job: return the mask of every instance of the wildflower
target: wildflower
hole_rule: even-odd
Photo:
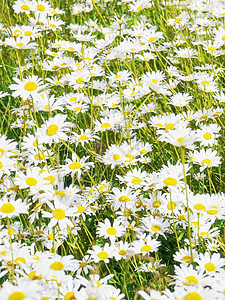
[[[205,149],[201,149],[200,151],[195,150],[191,155],[191,160],[194,164],[198,164],[202,167],[200,167],[200,172],[201,172],[206,168],[214,167],[218,167],[221,163],[221,157],[217,156],[217,152],[212,150],[211,148],[206,150]]]
[[[69,218],[70,217],[72,217],[75,211],[75,209],[70,207],[69,206],[66,202],[62,203],[60,200],[56,199],[55,200],[53,205],[50,201],[48,201],[48,205],[52,211],[53,212],[43,211],[42,212],[42,216],[47,218],[51,218],[51,220],[49,224],[48,225],[49,228],[53,228],[57,223],[62,230],[67,228],[67,226],[73,227],[73,225]]]
[[[38,93],[44,86],[42,80],[35,75],[31,75],[33,76],[29,76],[21,81],[20,79],[13,77],[15,78],[13,78],[16,83],[17,84],[12,84],[8,87],[12,90],[14,90],[14,92],[12,94],[13,97],[15,97],[19,96],[25,100],[26,100],[30,97],[28,96],[37,97],[38,97]]]
[[[101,261],[103,261],[107,263],[109,262],[109,258],[112,258],[115,250],[113,245],[111,246],[110,247],[108,243],[106,243],[103,248],[103,250],[100,246],[96,245],[93,246],[93,250],[88,250],[88,252],[91,256],[95,263],[97,263]]]
[[[68,138],[65,132],[63,131],[69,131],[68,125],[70,127],[71,123],[65,121],[67,117],[66,115],[58,114],[54,117],[51,117],[47,120],[45,124],[44,124],[39,128],[38,129],[36,133],[37,138],[40,143],[45,143],[50,145],[54,142],[58,143],[60,139],[66,141]]]
[[[9,200],[5,195],[0,201],[0,212],[1,218],[5,218],[6,217],[11,218],[17,216],[22,213],[27,214],[28,212],[28,206],[24,203],[23,203],[21,199],[14,200],[9,198]]]
[[[112,244],[113,243],[114,243],[116,239],[117,238],[122,236],[125,232],[125,230],[123,226],[119,220],[115,220],[111,226],[111,224],[108,218],[107,218],[103,221],[105,222],[99,222],[98,225],[97,229],[97,233],[99,236],[103,236],[105,238],[109,238]]]
[[[66,164],[62,166],[62,172],[66,175],[70,173],[71,173],[72,177],[76,172],[78,175],[78,177],[79,181],[82,173],[83,172],[87,170],[92,166],[93,168],[94,164],[93,162],[86,162],[86,160],[90,157],[82,157],[80,160],[76,153],[72,153],[72,159],[66,159]]]

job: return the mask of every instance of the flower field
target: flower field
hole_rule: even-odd
[[[225,300],[225,118],[224,114],[225,92],[225,2],[221,0],[120,0],[45,0],[3,0],[0,4],[0,257],[0,300]]]

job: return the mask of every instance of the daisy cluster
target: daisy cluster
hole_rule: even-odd
[[[110,1],[74,1],[15,0],[11,7],[7,1],[3,5],[4,16],[0,24],[1,70],[5,83],[0,94],[1,115],[0,154],[0,278],[1,282],[0,299],[5,300],[74,300],[123,300],[128,299],[163,300],[167,299],[198,300],[224,299],[225,261],[224,223],[225,211],[224,176],[224,105],[225,99],[223,58],[225,53],[225,2],[220,0]]]

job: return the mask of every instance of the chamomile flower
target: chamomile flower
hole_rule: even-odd
[[[222,267],[224,267],[225,263],[225,259],[221,257],[219,253],[213,253],[211,256],[208,251],[203,254],[204,253],[200,253],[198,259],[197,257],[196,261],[198,264],[198,269],[203,271],[210,276],[215,276],[218,272],[222,271]]]
[[[157,251],[159,246],[162,244],[155,239],[152,239],[150,235],[145,238],[141,238],[132,242],[132,249],[135,253],[136,254],[141,254],[144,256],[148,254],[149,256],[149,253]]]
[[[82,157],[80,160],[76,153],[72,153],[72,159],[66,159],[66,164],[62,166],[61,171],[66,175],[70,173],[71,173],[72,177],[76,172],[78,175],[78,179],[80,179],[82,172],[84,172],[88,170],[92,165],[93,168],[94,164],[93,162],[86,162],[86,160],[90,157]]]
[[[65,132],[69,131],[69,127],[71,123],[65,121],[67,117],[66,115],[58,114],[54,117],[51,117],[47,120],[45,124],[44,124],[39,128],[38,129],[36,133],[37,138],[40,143],[45,143],[50,145],[54,142],[59,143],[60,139],[65,141],[69,138],[68,137]]]
[[[81,145],[83,146],[91,141],[99,140],[99,137],[92,131],[88,128],[84,130],[82,129],[81,129],[79,134],[74,132],[72,134],[70,137],[70,141],[76,143],[76,145],[82,144]]]
[[[114,254],[114,248],[113,244],[111,247],[107,242],[102,249],[100,246],[96,245],[93,246],[93,250],[88,250],[88,252],[91,256],[91,258],[95,261],[93,262],[97,263],[101,261],[105,261],[103,262],[107,263],[109,262],[109,258],[112,258]]]
[[[9,198],[9,200],[5,195],[0,201],[0,212],[1,218],[5,218],[6,217],[11,218],[15,216],[17,216],[22,213],[27,214],[28,212],[28,205],[24,203],[23,203],[21,199],[15,200]]]
[[[170,98],[170,102],[168,102],[174,106],[181,107],[188,105],[191,100],[192,100],[192,96],[191,96],[187,93],[176,93],[178,94],[174,95]]]
[[[65,200],[63,204],[60,200],[56,199],[55,200],[53,205],[50,201],[48,201],[48,205],[52,211],[53,212],[43,211],[42,212],[42,216],[47,218],[51,218],[51,220],[49,224],[48,225],[49,228],[53,228],[57,223],[62,230],[67,228],[67,226],[73,227],[73,223],[70,221],[69,217],[72,217],[76,209],[69,207],[68,203],[66,206]]]
[[[14,77],[15,78],[13,78],[16,83],[17,84],[12,84],[8,87],[15,92],[12,93],[13,98],[19,96],[25,100],[26,100],[30,97],[28,96],[37,97],[38,95],[38,91],[42,89],[44,86],[42,80],[35,75],[31,75],[33,76],[28,76],[28,77],[22,80],[19,79]]]
[[[200,151],[195,150],[190,156],[191,156],[191,160],[194,164],[198,164],[202,167],[200,167],[200,172],[201,172],[206,168],[214,167],[218,167],[221,163],[221,157],[217,156],[217,151],[213,151],[211,148],[206,150],[205,149],[201,149]]]
[[[116,238],[120,237],[125,233],[125,229],[124,227],[119,220],[115,219],[112,225],[108,218],[104,219],[104,223],[99,221],[97,229],[97,233],[99,236],[103,236],[105,238],[109,238],[112,244],[113,243],[114,243],[116,239]]]
[[[40,172],[40,168],[36,167],[34,168],[27,168],[26,173],[25,175],[22,171],[21,173],[21,171],[17,173],[17,177],[14,179],[14,183],[18,185],[21,189],[29,188],[30,189],[30,193],[34,194],[38,192],[39,190],[43,189],[43,185],[45,184],[44,179],[41,175]]]

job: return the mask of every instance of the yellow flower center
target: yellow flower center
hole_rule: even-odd
[[[78,141],[84,141],[89,138],[87,137],[89,136],[84,135],[82,137],[81,135],[78,139]]]
[[[30,186],[34,186],[37,185],[37,180],[36,179],[32,177],[28,177],[26,180],[26,184]]]
[[[81,205],[82,206],[77,206],[77,210],[78,208],[77,212],[79,213],[83,213],[86,209],[85,207]]]
[[[56,178],[53,176],[49,176],[45,178],[44,179],[50,182],[49,183],[49,184],[53,184],[55,182]]]
[[[118,200],[121,202],[129,202],[130,200],[131,199],[127,196],[120,196]]]
[[[111,227],[107,229],[107,233],[110,235],[115,235],[117,231],[115,228]]]
[[[64,300],[74,300],[75,298],[74,292],[67,292],[64,296]]]
[[[18,46],[21,50],[22,46],[24,46],[24,43],[20,42],[21,43],[17,43],[16,46],[17,48]]]
[[[28,275],[29,279],[32,280],[38,280],[42,279],[42,275],[36,276],[36,271],[31,271]]]
[[[124,255],[128,252],[125,250],[119,250],[118,254],[120,255]]]
[[[63,191],[57,191],[52,195],[54,196],[58,195],[62,198],[66,196],[65,192]]]
[[[3,167],[3,165],[1,161],[0,162],[0,169],[4,168]]]
[[[218,213],[218,207],[216,206],[212,206],[211,209],[205,211],[210,215],[214,215]]]
[[[119,74],[115,76],[115,79],[117,79],[121,77],[121,75]]]
[[[174,124],[172,123],[170,123],[166,125],[165,130],[167,133],[170,129],[171,131],[174,127]]]
[[[199,210],[204,210],[207,208],[202,204],[195,204],[193,207],[194,209]]]
[[[204,85],[209,85],[211,83],[209,81],[205,80],[201,81],[201,84]]]
[[[59,66],[54,66],[50,69],[54,71],[55,71],[59,69]]]
[[[178,216],[178,219],[179,221],[186,220],[186,216],[183,214],[182,214]]]
[[[64,264],[62,262],[58,261],[55,262],[50,265],[50,269],[57,271],[59,271],[63,269],[64,268]]]
[[[181,144],[182,145],[183,144],[183,140],[187,138],[185,137],[181,137],[177,139],[177,142]]]
[[[192,292],[188,294],[184,297],[184,300],[202,300],[203,299],[201,295],[199,293],[195,292]]]
[[[225,34],[222,38],[223,41],[225,41]]]
[[[215,271],[216,267],[213,263],[209,262],[210,263],[206,263],[204,266],[207,271],[212,272],[210,271]]]
[[[46,131],[46,133],[48,136],[52,136],[55,135],[58,131],[59,128],[58,125],[53,124],[49,126],[48,127]]]
[[[206,133],[203,135],[204,139],[208,140],[211,139],[211,134],[210,133]]]
[[[202,232],[201,231],[200,236],[204,238],[204,237],[209,238],[209,234],[206,232]]]
[[[81,262],[80,265],[81,268],[84,268],[87,264],[87,262]]]
[[[4,149],[0,148],[0,157],[2,157],[4,155],[5,151]]]
[[[82,168],[81,167],[81,164],[78,162],[74,162],[69,165],[69,169],[73,170],[78,169]]]
[[[9,236],[10,235],[14,234],[15,230],[14,228],[10,228],[8,231]]]
[[[178,24],[178,23],[182,22],[182,19],[180,18],[175,18],[174,23]]]
[[[189,263],[192,261],[191,256],[184,256],[181,260],[184,262]]]
[[[137,7],[137,11],[141,11],[142,9],[142,5],[141,5]]]
[[[152,231],[157,232],[161,230],[161,227],[158,225],[154,225],[151,227]]]
[[[38,146],[38,141],[36,139],[33,143],[33,146],[36,147]]]
[[[203,159],[201,163],[203,167],[204,166],[206,165],[209,166],[210,165],[212,161],[209,159],[205,159],[204,160]]]
[[[112,157],[114,161],[116,161],[120,159],[120,155],[118,154],[114,154],[116,155],[112,155],[114,156]]]
[[[74,110],[78,112],[79,111],[81,111],[81,107],[75,107]]]
[[[45,155],[44,157],[44,154],[40,153],[37,154],[33,157],[37,160],[41,160],[44,159]]]
[[[138,184],[139,184],[143,181],[138,177],[134,177],[132,180],[132,183],[137,185]]]
[[[156,37],[151,37],[150,39],[149,37],[149,42],[152,42],[156,40]]]
[[[27,36],[31,36],[33,33],[31,31],[27,31],[23,33],[25,34],[23,35]]]
[[[30,10],[30,7],[27,5],[23,5],[22,4],[21,9],[25,11]]]
[[[21,262],[25,264],[26,262],[26,260],[22,257],[17,257],[15,260],[15,262],[18,266],[19,264],[19,262]]]
[[[211,47],[208,47],[208,51],[211,51],[212,52],[216,50],[217,49],[213,46],[209,46]]]
[[[58,220],[62,220],[65,216],[65,211],[63,209],[59,208],[55,209],[53,212],[53,216]]]
[[[157,83],[158,81],[158,79],[152,79],[152,83]]]
[[[101,126],[101,128],[107,128],[111,127],[111,124],[107,123],[103,123]]]
[[[48,240],[53,240],[54,237],[53,234],[48,234],[47,236]]]
[[[23,292],[19,292],[18,291],[14,292],[8,296],[8,300],[24,300],[22,299],[26,298],[26,296]]]
[[[37,6],[37,10],[40,11],[45,11],[45,6],[44,5],[38,4]]]
[[[166,177],[163,181],[164,184],[167,185],[176,186],[178,182],[177,181],[175,178],[169,177],[167,179]]]
[[[108,253],[104,251],[100,252],[97,256],[101,259],[103,259],[103,260],[108,258]]]
[[[9,203],[6,203],[2,205],[0,209],[1,212],[4,213],[13,213],[15,210],[15,208],[13,204]]]
[[[52,28],[56,28],[56,26],[57,25],[53,24],[48,25]]]
[[[147,252],[151,251],[152,247],[148,245],[145,245],[141,248],[141,252]]]
[[[140,154],[143,155],[147,153],[147,150],[144,149],[140,151]]]
[[[27,82],[24,87],[24,88],[26,91],[30,91],[30,92],[35,90],[39,87],[38,86],[35,82]]]
[[[76,81],[77,84],[82,84],[84,81],[84,79],[80,77],[81,78],[77,78]]]
[[[155,124],[156,127],[161,127],[159,128],[163,127],[163,124],[159,123],[158,123]]]
[[[170,210],[172,210],[176,208],[176,202],[172,201],[167,204],[167,208]]]
[[[153,205],[154,208],[158,208],[161,204],[161,202],[157,200],[155,201],[154,201],[152,205]]]
[[[128,158],[129,159],[125,161],[132,161],[133,160],[133,156],[130,154],[124,156]]]

